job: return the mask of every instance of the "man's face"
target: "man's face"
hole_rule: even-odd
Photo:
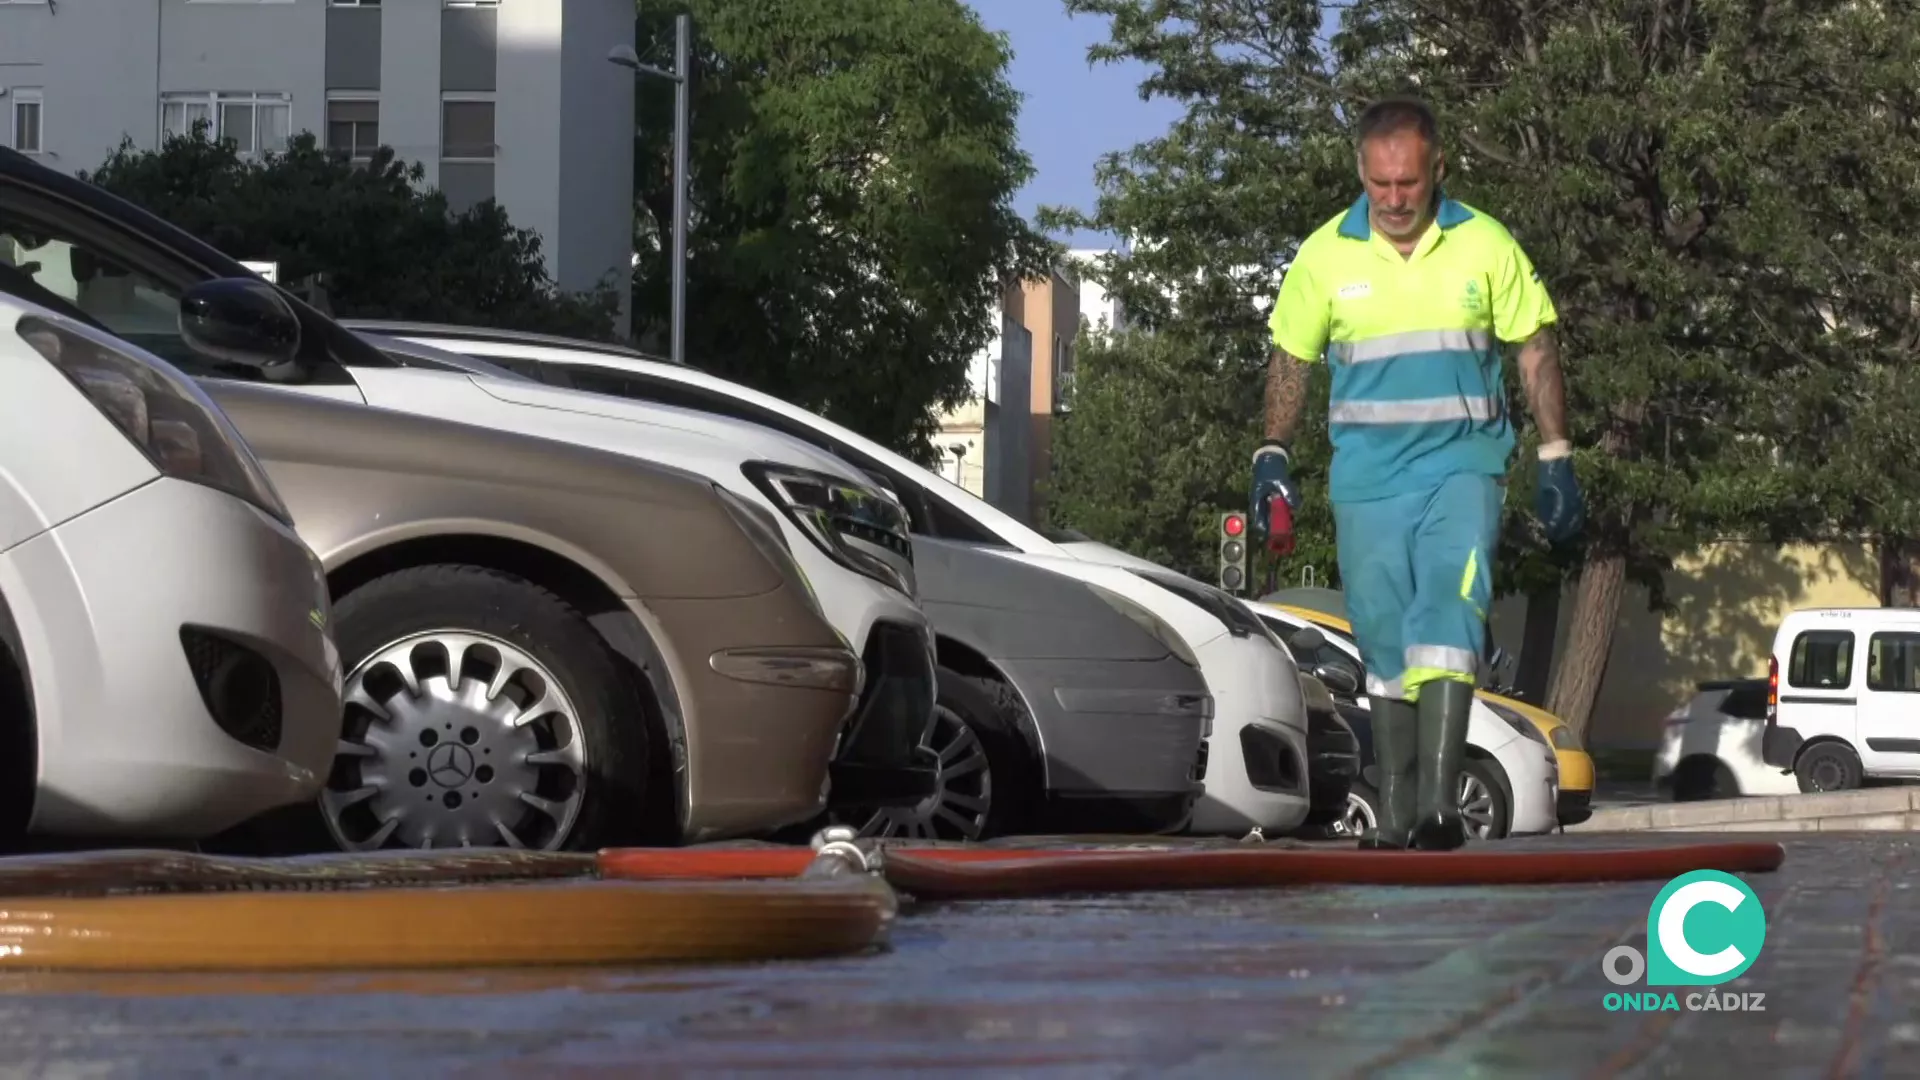
[[[1367,140],[1360,148],[1360,177],[1370,201],[1370,215],[1373,226],[1388,238],[1397,241],[1409,241],[1417,238],[1429,223],[1433,206],[1433,196],[1442,172],[1440,158],[1416,130],[1404,130]]]

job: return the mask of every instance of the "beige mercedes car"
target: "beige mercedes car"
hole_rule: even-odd
[[[762,833],[814,817],[824,807],[829,763],[861,686],[862,664],[823,616],[769,513],[697,476],[614,453],[256,386],[211,380],[203,385],[250,443],[327,572],[342,663],[366,673],[347,698],[339,755],[319,801],[258,818],[237,835],[243,848],[281,853],[340,848],[496,846],[587,849],[626,843],[672,843]]]

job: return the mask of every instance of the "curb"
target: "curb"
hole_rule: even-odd
[[[1587,821],[1566,828],[1565,832],[1686,831],[1771,832],[1800,831],[1920,831],[1920,786],[1900,786],[1839,792],[1749,797],[1596,810]]]

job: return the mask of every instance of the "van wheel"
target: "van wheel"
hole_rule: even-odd
[[[1807,793],[1849,790],[1861,788],[1863,779],[1863,770],[1858,755],[1846,744],[1835,742],[1825,742],[1814,745],[1803,752],[1796,763],[1794,771],[1800,790]]]

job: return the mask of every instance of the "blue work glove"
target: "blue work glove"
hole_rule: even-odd
[[[1269,502],[1274,495],[1280,496],[1291,509],[1298,510],[1301,499],[1298,488],[1290,476],[1290,455],[1285,447],[1270,441],[1259,447],[1254,453],[1249,518],[1250,532],[1254,542],[1264,544],[1269,540]]]
[[[1549,543],[1558,544],[1576,535],[1584,525],[1585,512],[1584,501],[1574,470],[1569,448],[1564,442],[1542,450],[1546,455],[1538,462],[1537,473],[1536,512]]]

